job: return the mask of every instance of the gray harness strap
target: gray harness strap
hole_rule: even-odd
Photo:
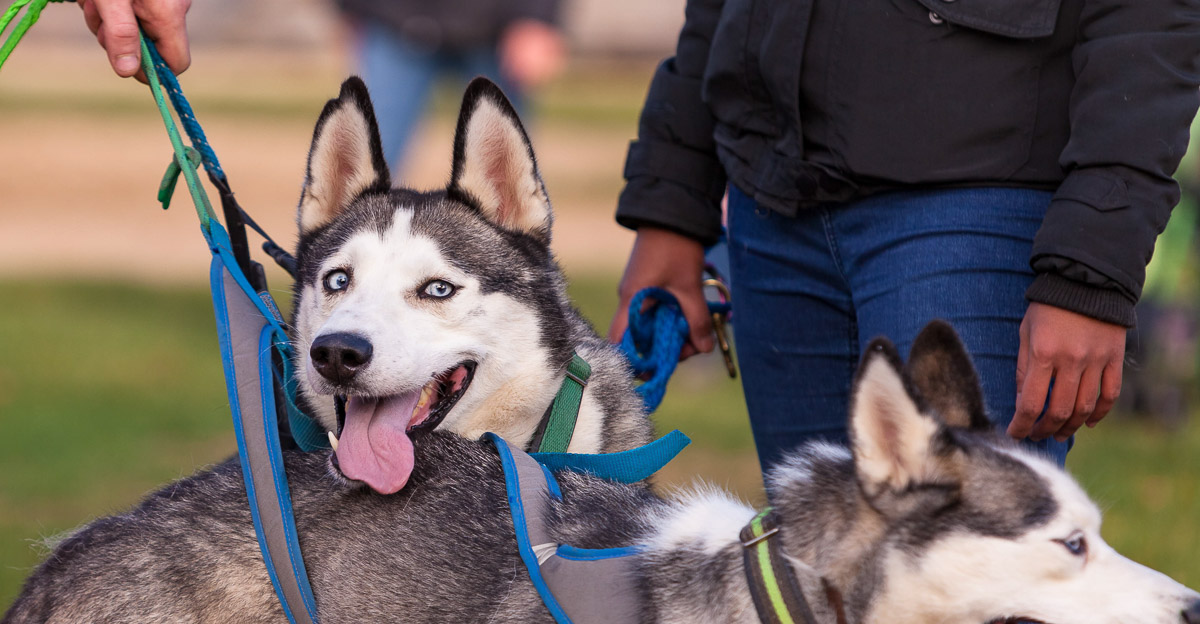
[[[519,543],[526,542],[536,560],[531,568],[529,558],[525,558],[532,579],[548,608],[560,624],[601,624],[638,621],[642,612],[642,595],[635,583],[638,554],[636,549],[577,549],[557,543],[552,540],[545,521],[551,497],[558,498],[556,483],[551,489],[553,476],[542,465],[520,449],[497,439],[497,447],[501,442],[508,448],[499,450],[511,457],[513,470],[505,469],[511,494],[514,489],[511,480],[516,479],[516,492],[520,498],[515,503],[510,495],[510,505],[521,508],[513,513]]]
[[[285,477],[281,480],[283,468],[279,445],[272,379],[263,375],[264,369],[268,371],[273,349],[268,320],[221,262],[214,260],[213,283],[218,330],[227,332],[230,353],[226,354],[226,366],[232,366],[232,375],[227,374],[228,389],[242,456],[247,492],[266,566],[289,621],[299,624],[315,624],[315,605],[305,599],[312,595],[296,538]]]

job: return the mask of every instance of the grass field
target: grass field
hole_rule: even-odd
[[[125,509],[150,489],[234,453],[208,294],[198,287],[138,287],[99,282],[41,282],[0,280],[6,303],[0,307],[0,425],[6,434],[0,437],[0,605],[7,605],[43,553],[38,542],[101,515]],[[1200,565],[1194,556],[1200,549],[1200,431],[1195,425],[1171,433],[1115,418],[1083,436],[1070,458],[1070,467],[1107,511],[1105,535],[1118,549],[1193,586],[1200,586]],[[738,385],[723,378],[717,363],[711,360],[682,366],[657,417],[660,432],[681,427],[695,442],[666,473],[665,483],[686,485],[698,477],[731,487],[751,500],[760,500],[755,462]],[[572,293],[586,313],[600,324],[607,324],[615,277],[579,276]]]

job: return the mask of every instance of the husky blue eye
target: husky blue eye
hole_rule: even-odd
[[[348,273],[343,270],[335,270],[326,275],[324,279],[324,285],[327,290],[332,291],[341,291],[347,288],[350,280]]]
[[[427,296],[440,299],[446,298],[454,294],[456,290],[455,286],[443,280],[432,280],[425,285],[422,292]]]
[[[1081,556],[1086,555],[1087,551],[1087,544],[1086,539],[1081,533],[1077,533],[1064,540],[1059,540],[1062,545],[1070,552],[1074,555]]]

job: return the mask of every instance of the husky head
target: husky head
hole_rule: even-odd
[[[564,283],[550,253],[551,207],[528,139],[510,103],[493,83],[477,78],[466,90],[455,137],[451,179],[446,189],[429,193],[391,187],[369,96],[361,80],[352,77],[326,106],[315,128],[298,215],[300,235],[293,325],[297,375],[303,400],[336,437],[335,463],[341,474],[387,494],[402,489],[413,467],[412,435],[441,426],[468,435],[479,435],[478,415],[487,414],[487,427],[513,439],[527,439],[558,388],[555,380],[571,357],[570,333]],[[344,421],[334,403],[344,400]]]
[[[795,534],[820,535],[816,540],[788,537],[788,551],[811,563],[844,592],[850,621],[916,623],[1039,622],[1049,624],[1200,623],[1200,596],[1169,578],[1118,555],[1100,536],[1101,513],[1075,482],[1055,465],[998,436],[986,418],[979,383],[968,355],[950,326],[935,321],[916,338],[905,366],[893,345],[883,338],[873,341],[863,357],[852,393],[850,454],[820,445],[785,462],[771,479],[772,495],[789,518],[813,525]],[[813,499],[838,502],[813,506]]]

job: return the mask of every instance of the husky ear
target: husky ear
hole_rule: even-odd
[[[852,391],[849,429],[859,480],[868,498],[874,498],[886,492],[905,492],[913,485],[926,482],[937,475],[937,467],[932,454],[936,439],[941,433],[941,427],[935,420],[923,414],[917,402],[906,387],[899,356],[894,346],[887,339],[877,338],[869,345],[858,370]]]
[[[550,203],[539,172],[531,144],[511,104],[496,85],[484,78],[475,78],[465,92],[456,132],[451,178],[448,193],[478,207],[486,219],[507,230],[528,234],[545,243],[549,243],[552,217]]]
[[[936,320],[929,323],[917,336],[911,348],[906,370],[907,375],[928,407],[949,426],[977,430],[991,429],[991,424],[986,415],[979,378],[968,354],[957,334],[949,324],[943,321]]]
[[[390,177],[383,155],[375,116],[366,86],[360,78],[353,76],[342,84],[339,98],[328,101],[317,122],[308,158],[305,181],[298,210],[298,220],[301,233],[307,233],[327,224],[349,206],[356,197],[368,191],[386,192],[390,187]]]

